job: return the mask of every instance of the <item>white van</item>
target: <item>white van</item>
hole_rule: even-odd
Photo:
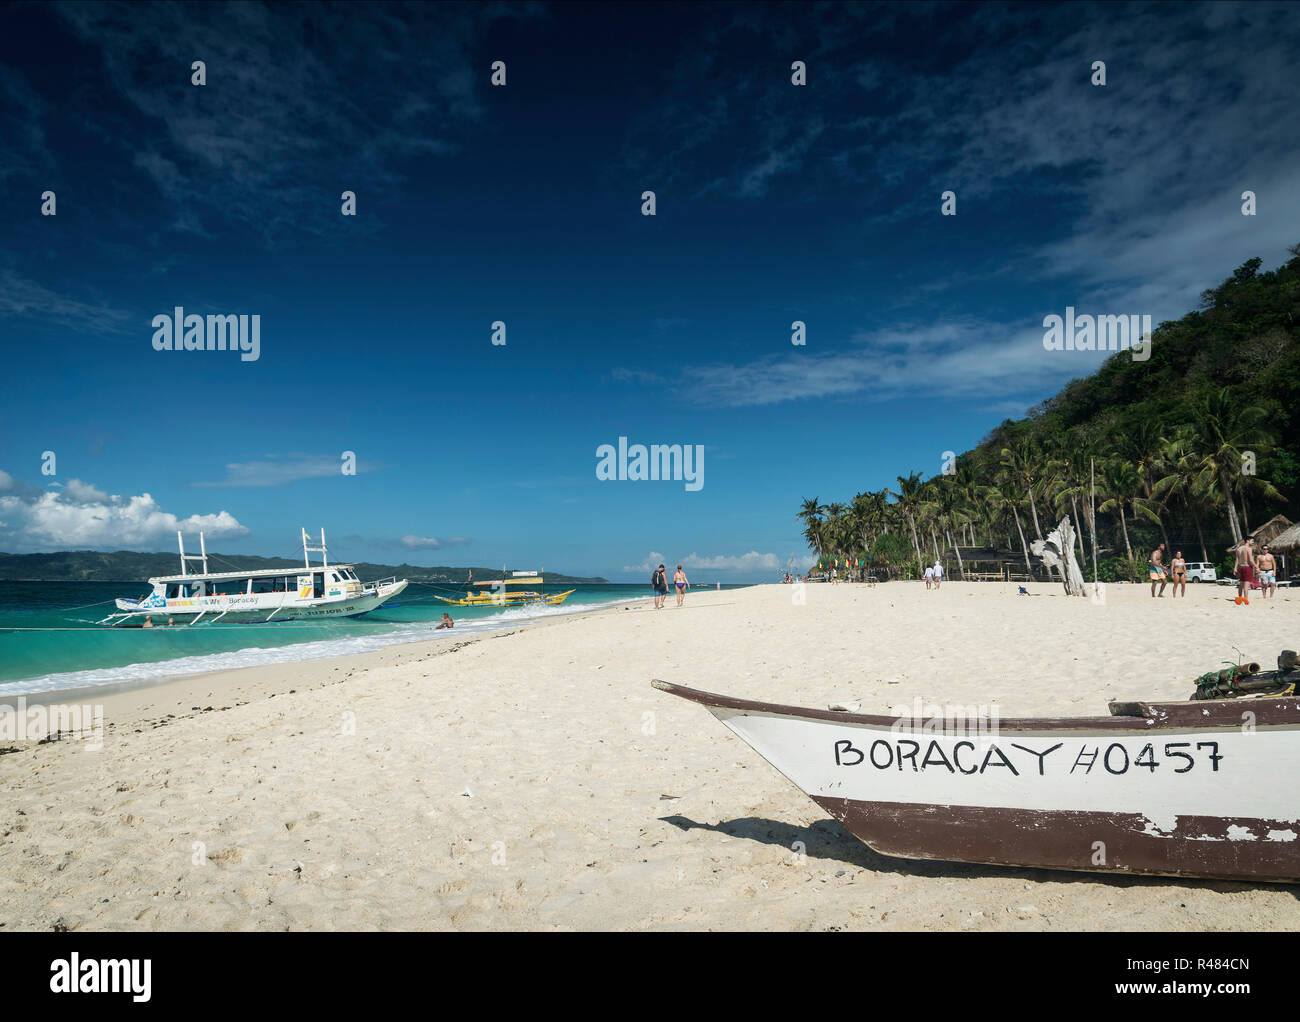
[[[1187,562],[1187,581],[1195,583],[1202,582],[1215,582],[1217,578],[1216,570],[1213,564],[1204,562]]]

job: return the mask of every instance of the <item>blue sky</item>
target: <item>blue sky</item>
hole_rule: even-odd
[[[1300,223],[1300,115],[1293,58],[1300,49],[1300,12],[1288,5],[472,5],[214,5],[9,5],[0,14],[0,339],[6,360],[0,418],[0,550],[171,549],[176,528],[206,529],[210,550],[292,556],[299,526],[327,528],[334,557],[425,564],[505,564],[641,580],[649,563],[685,561],[697,578],[767,579],[805,551],[794,515],[804,497],[845,500],[909,471],[938,472],[943,450],[961,451],[1097,364],[1097,355],[1044,351],[1042,318],[1073,306],[1084,312],[1175,318],[1248,257],[1281,263]],[[151,319],[180,305],[189,313],[260,315],[261,357],[153,350]],[[704,483],[597,480],[596,449],[623,436],[631,442],[704,446]],[[340,215],[342,191],[357,193],[357,216]],[[957,216],[939,214],[943,191],[957,193]],[[1240,215],[1245,189],[1257,193],[1258,215]],[[792,61],[807,63],[807,86],[791,84]],[[807,345],[791,345],[792,321],[807,323]],[[506,61],[507,85],[489,83],[494,60]],[[340,473],[342,451],[356,452],[358,474]],[[57,215],[40,215],[44,191],[56,192]],[[192,61],[206,62],[206,85],[191,85]],[[1091,85],[1093,61],[1106,61],[1106,85]],[[656,216],[641,215],[644,190],[656,192]],[[506,345],[491,344],[492,322],[506,323]]]

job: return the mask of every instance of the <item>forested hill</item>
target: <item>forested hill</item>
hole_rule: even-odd
[[[1155,328],[1147,358],[1136,361],[1131,350],[1116,351],[1092,376],[1074,380],[1019,420],[1007,420],[942,472],[926,480],[919,471],[898,476],[898,485],[826,504],[805,498],[797,516],[822,563],[871,564],[873,570],[913,574],[932,558],[953,558],[958,546],[1016,551],[1031,571],[1030,542],[1045,535],[1065,513],[1074,521],[1081,560],[1087,531],[1104,561],[1099,570],[1107,578],[1145,578],[1146,557],[1158,542],[1166,543],[1169,556],[1183,550],[1189,560],[1222,561],[1228,546],[1279,515],[1300,522],[1300,247],[1279,268],[1261,273],[1261,259],[1250,259],[1221,284],[1202,293],[1199,308]],[[1096,519],[1087,511],[1095,493]]]
[[[56,581],[142,581],[150,577],[178,574],[179,560],[177,553],[161,553],[64,551],[51,553],[25,554],[0,553],[0,580],[37,579]],[[477,580],[489,580],[500,576],[502,568],[395,565],[354,563],[358,574],[365,581],[394,575],[416,581],[463,584],[471,571]],[[283,568],[287,569],[302,568],[302,560],[209,553],[209,568],[213,572]],[[607,579],[569,576],[547,571],[546,584],[605,583]]]
[[[1261,259],[1251,258],[1218,286],[1202,292],[1200,308],[1155,329],[1149,361],[1135,361],[1129,351],[1116,352],[1094,375],[1073,381],[1019,421],[1005,421],[964,458],[978,474],[992,476],[1005,466],[1004,450],[1025,446],[1042,451],[1071,451],[1077,456],[1118,457],[1141,470],[1143,460],[1152,456],[1160,438],[1184,437],[1204,461],[1226,446],[1254,450],[1257,484],[1231,476],[1238,501],[1244,496],[1253,508],[1252,524],[1277,511],[1300,519],[1300,247],[1291,248],[1291,259],[1273,271],[1260,272]],[[1281,497],[1269,496],[1265,483],[1271,484]],[[1211,492],[1211,498],[1225,499],[1225,494]]]

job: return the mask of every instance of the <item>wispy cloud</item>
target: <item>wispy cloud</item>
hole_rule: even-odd
[[[371,198],[403,179],[404,160],[456,151],[463,129],[483,115],[477,92],[487,84],[473,50],[491,24],[503,18],[533,18],[542,13],[529,5],[370,5],[361,16],[347,5],[261,5],[241,3],[140,5],[60,4],[54,9],[102,57],[106,85],[159,128],[133,162],[179,213],[171,229],[203,235],[230,226],[254,230],[269,240],[290,233],[338,233],[339,194],[346,188]],[[190,85],[191,63],[199,59],[206,64],[206,86]]]
[[[441,549],[446,547],[465,544],[470,542],[469,538],[456,536],[450,537],[426,537],[408,534],[400,538],[400,545],[408,549]]]
[[[735,573],[754,573],[786,570],[790,558],[782,558],[775,554],[752,551],[739,555],[703,555],[693,552],[679,560],[667,560],[662,553],[651,551],[643,561],[636,565],[625,565],[622,570],[627,573],[638,572],[652,572],[662,563],[672,566],[680,562],[687,571],[694,569]],[[801,555],[795,558],[796,568],[805,568],[814,563],[815,558]]]
[[[933,324],[909,324],[873,331],[859,332],[845,349],[825,354],[768,355],[747,363],[725,363],[684,367],[681,374],[682,392],[687,401],[726,407],[760,406],[799,400],[843,397],[885,401],[908,395],[936,398],[1005,398],[1008,393],[1036,394],[1097,369],[1109,352],[1051,352],[1044,350],[1042,325],[1021,324],[1014,334],[998,323],[968,320]]]
[[[81,300],[53,290],[10,270],[0,270],[0,318],[9,317],[40,321],[48,326],[62,327],[77,331],[91,333],[125,333],[133,326],[134,314],[107,304]]]
[[[283,455],[267,455],[263,460],[226,463],[225,476],[219,480],[193,482],[188,485],[198,487],[268,487],[281,486],[305,479],[341,476],[344,463],[340,454],[287,454]],[[358,473],[374,471],[381,467],[375,463],[358,461],[355,466]]]

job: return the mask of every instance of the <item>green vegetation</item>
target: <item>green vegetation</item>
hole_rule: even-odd
[[[1162,540],[1189,560],[1225,565],[1224,550],[1277,513],[1297,520],[1300,485],[1300,245],[1290,248],[1292,258],[1274,271],[1260,272],[1261,259],[1250,259],[1218,287],[1202,292],[1200,309],[1154,330],[1149,361],[1134,361],[1129,351],[1116,352],[1090,377],[1074,380],[1023,419],[1004,421],[974,449],[957,457],[953,473],[925,479],[918,473],[898,477],[897,489],[858,493],[849,504],[805,500],[798,516],[810,547],[826,562],[851,563],[870,557],[873,568],[909,575],[934,556],[962,568],[956,545],[1014,550],[1032,571],[1029,544],[1049,532],[1064,513],[1077,525],[1079,561],[1091,578],[1090,541],[1096,539],[1103,578],[1144,578],[1147,553]],[[1088,513],[1094,466],[1097,514]],[[911,553],[899,558],[900,544]]]
[[[179,561],[177,553],[140,553],[128,551],[105,553],[90,551],[66,551],[44,554],[0,554],[0,580],[35,579],[54,581],[142,581],[150,577],[179,574]],[[403,564],[397,566],[362,562],[354,564],[358,575],[365,581],[396,575],[413,581],[464,584],[470,571],[479,581],[500,577],[501,568],[426,567]],[[209,569],[215,572],[272,569],[302,569],[302,560],[209,553]],[[603,578],[574,577],[547,571],[546,584],[579,584],[608,582]]]

